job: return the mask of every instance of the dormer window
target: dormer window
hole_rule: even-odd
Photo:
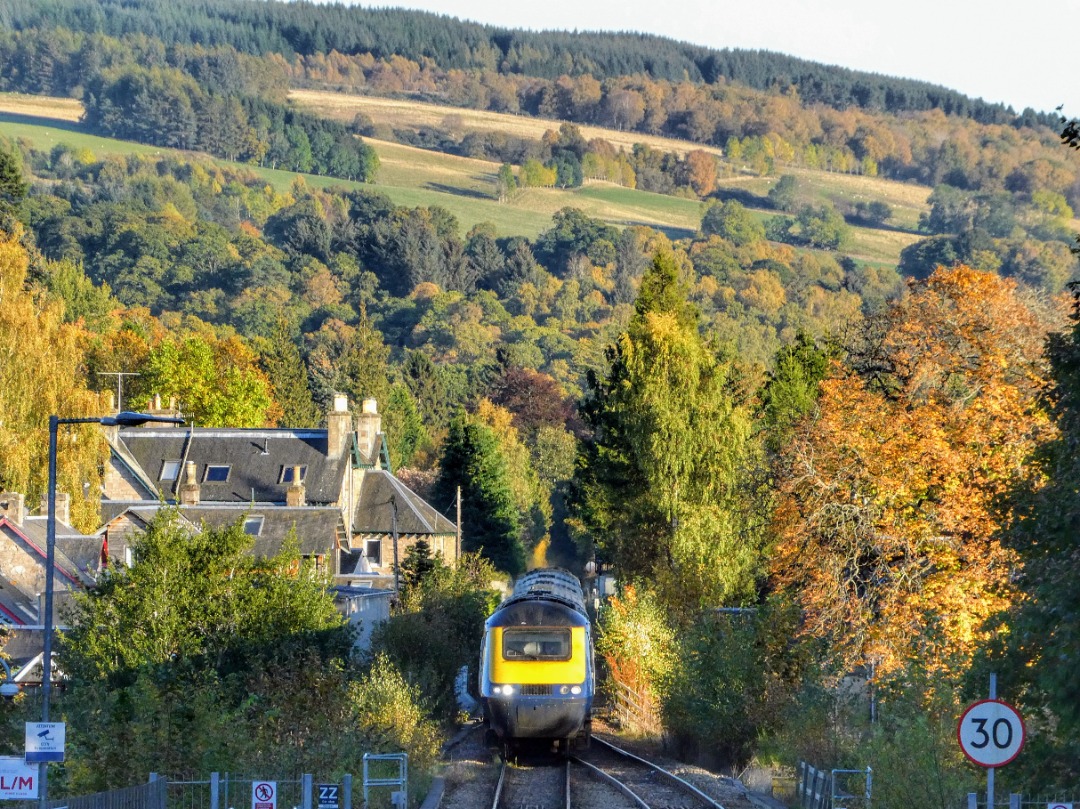
[[[264,522],[264,515],[254,515],[246,518],[243,527],[244,533],[251,536],[260,536]]]
[[[182,465],[180,460],[165,460],[162,464],[159,479],[163,481],[174,481],[179,478]]]
[[[290,485],[295,483],[294,478],[297,465],[287,465],[282,467],[280,479],[280,484]],[[306,476],[306,466],[300,465],[299,468],[299,482],[303,482]]]
[[[227,482],[230,471],[230,465],[222,465],[208,464],[206,467],[203,480],[204,483],[219,482]]]

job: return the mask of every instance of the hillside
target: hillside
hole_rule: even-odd
[[[506,202],[498,202],[495,181],[498,165],[488,161],[458,157],[370,138],[382,166],[372,187],[388,195],[396,204],[412,206],[440,205],[453,213],[466,229],[484,222],[493,224],[500,235],[535,237],[550,225],[551,215],[569,205],[617,227],[644,225],[665,231],[673,237],[691,236],[700,224],[701,202],[594,182],[577,189],[522,189]],[[848,248],[854,257],[895,266],[902,249],[920,238],[913,231],[919,215],[925,212],[928,189],[881,179],[829,174],[803,170],[795,171],[818,198],[840,206],[859,200],[879,200],[893,206],[895,227],[889,229],[854,227]],[[362,110],[385,127],[420,127],[444,123],[448,116],[461,117],[461,127],[514,132],[537,140],[558,122],[495,113],[453,109],[427,104],[321,92],[296,92],[295,102],[318,114],[345,120]],[[0,135],[26,138],[45,150],[63,143],[86,147],[100,154],[161,153],[138,144],[99,138],[86,133],[78,123],[83,108],[76,100],[0,93]],[[764,196],[774,179],[737,176],[719,181],[720,189],[746,190]],[[251,167],[281,192],[287,190],[297,173]],[[633,144],[626,133],[589,126],[583,133],[631,148]],[[694,144],[661,138],[644,139],[653,148],[687,152]],[[314,175],[303,175],[313,187],[354,184]],[[50,128],[50,122],[63,122],[64,129]]]

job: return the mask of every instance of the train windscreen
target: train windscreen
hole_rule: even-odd
[[[503,632],[503,658],[507,660],[569,660],[571,655],[571,634],[569,629],[561,629],[536,627],[507,629]]]

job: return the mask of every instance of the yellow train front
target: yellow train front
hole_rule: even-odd
[[[526,573],[516,582],[513,592],[486,621],[480,662],[479,689],[485,721],[508,752],[527,742],[549,742],[563,751],[586,748],[591,730],[591,714],[594,686],[592,635],[580,583],[570,572],[548,567]]]

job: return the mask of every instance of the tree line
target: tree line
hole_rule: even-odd
[[[425,58],[330,51],[287,57],[277,52],[255,57],[227,45],[174,44],[139,33],[116,37],[49,28],[0,31],[0,89],[83,97],[91,81],[99,90],[85,99],[90,107],[99,103],[102,71],[115,83],[120,73],[166,70],[152,81],[170,91],[181,107],[173,119],[151,106],[161,124],[179,127],[177,133],[154,139],[192,142],[191,128],[203,122],[208,146],[256,163],[278,162],[289,147],[277,124],[282,114],[269,115],[273,129],[251,108],[254,98],[282,102],[290,86],[318,86],[356,92],[411,96],[459,106],[527,114],[680,138],[724,149],[727,170],[765,174],[788,165],[820,170],[882,176],[934,186],[943,183],[969,190],[997,191],[1013,185],[1065,195],[1077,206],[1076,170],[1054,154],[1055,136],[1042,120],[1019,118],[1009,123],[982,124],[937,110],[904,116],[849,107],[841,109],[811,104],[794,89],[775,88],[764,92],[736,83],[714,85],[635,74],[604,78],[564,73],[554,78],[500,73],[493,69],[459,70]],[[351,130],[454,153],[522,164],[531,148],[512,138],[435,127],[419,131],[395,130],[358,118]],[[630,177],[606,155],[603,173],[624,184],[665,192],[684,185],[652,170]],[[351,159],[316,163],[352,163]],[[148,80],[137,79],[134,90]]]
[[[430,60],[447,69],[465,71],[488,70],[541,78],[590,75],[601,81],[634,74],[672,82],[683,80],[712,86],[734,81],[761,91],[793,88],[806,103],[896,113],[936,110],[986,123],[1010,123],[1018,117],[1013,110],[928,83],[869,74],[764,51],[705,48],[643,33],[549,32],[518,31],[466,22],[443,15],[397,9],[368,9],[339,5],[215,1],[183,4],[154,0],[131,2],[101,2],[88,6],[75,0],[12,0],[5,23],[16,30],[59,27],[117,37],[136,30],[171,45],[227,45],[243,53],[309,56],[316,53],[373,54],[377,59],[400,56],[418,63]],[[1053,117],[1025,109],[1023,118],[1052,126]]]

